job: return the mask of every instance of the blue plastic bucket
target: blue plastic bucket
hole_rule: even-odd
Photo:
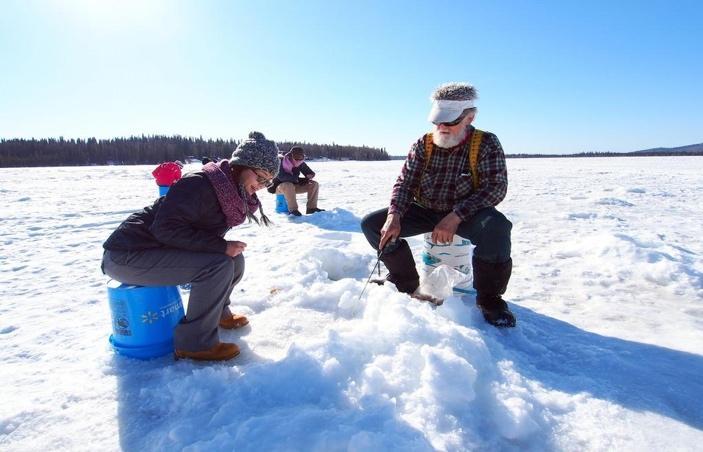
[[[111,280],[108,284],[108,296],[111,312],[113,332],[109,340],[113,347],[119,354],[140,359],[149,359],[165,355],[173,352],[173,334],[174,328],[185,315],[180,294],[176,286],[147,287],[143,286],[126,285]]]
[[[276,197],[276,201],[275,212],[280,213],[288,213],[288,206],[284,195],[282,194],[277,194]]]
[[[158,186],[159,190],[159,195],[162,196],[166,195],[169,190],[170,187],[168,186]]]

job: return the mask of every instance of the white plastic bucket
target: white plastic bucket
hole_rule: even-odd
[[[465,279],[454,285],[453,290],[457,294],[474,293],[472,286],[472,267],[471,262],[474,247],[468,239],[455,235],[452,243],[446,244],[435,244],[431,238],[431,233],[424,234],[424,248],[422,253],[423,269],[423,278],[428,276],[438,267],[442,265],[446,265],[465,275]]]

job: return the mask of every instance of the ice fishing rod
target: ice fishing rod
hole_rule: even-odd
[[[373,275],[373,274],[377,267],[378,269],[379,278],[381,276],[380,269],[380,259],[389,245],[394,244],[396,240],[394,237],[390,242],[386,243],[383,249],[378,252],[378,256],[376,261],[365,284],[363,289],[358,298],[358,301],[360,301]]]

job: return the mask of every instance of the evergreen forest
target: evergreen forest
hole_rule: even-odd
[[[0,167],[66,166],[156,164],[166,161],[187,161],[195,159],[201,160],[205,157],[214,160],[230,157],[239,142],[236,140],[208,139],[176,136],[133,136],[128,138],[96,139],[97,138],[79,139],[50,138],[46,139],[0,139]],[[390,160],[385,149],[373,147],[299,142],[277,142],[280,152],[285,153],[294,145],[302,146],[308,159],[361,160]]]

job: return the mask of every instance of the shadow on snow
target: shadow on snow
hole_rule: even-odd
[[[320,212],[309,215],[304,215],[300,217],[288,216],[287,218],[290,222],[301,223],[306,223],[314,225],[322,229],[337,231],[352,232],[361,232],[360,223],[361,219],[345,209],[337,208],[328,211]]]
[[[697,429],[703,429],[703,405],[699,402],[703,396],[703,356],[653,345],[604,336],[586,331],[564,322],[515,305],[511,305],[518,319],[517,334],[510,334],[496,340],[501,342],[506,354],[512,358],[520,373],[551,388],[571,394],[584,392],[633,410],[653,412],[679,421]]]
[[[223,450],[265,450],[269,449],[304,450],[342,450],[355,441],[380,450],[433,450],[424,435],[397,417],[393,405],[389,403],[376,405],[369,409],[352,407],[344,392],[347,383],[329,375],[318,360],[293,347],[284,359],[276,362],[261,359],[239,341],[243,354],[232,362],[200,364],[188,361],[174,362],[170,356],[149,361],[138,361],[116,355],[111,363],[117,377],[118,415],[121,450],[176,450],[192,445],[200,449]]]

